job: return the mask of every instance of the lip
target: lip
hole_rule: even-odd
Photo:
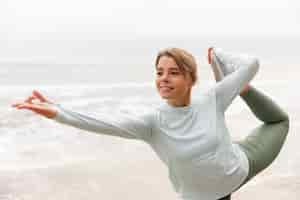
[[[159,87],[160,94],[161,93],[165,93],[163,94],[170,93],[171,93],[173,89],[173,88],[165,86],[161,86],[163,87]]]
[[[170,89],[168,90],[175,89],[173,87],[165,86],[161,86],[158,88],[163,89]]]

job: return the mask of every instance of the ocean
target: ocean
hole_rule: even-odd
[[[42,62],[24,61],[7,61],[0,63],[0,199],[24,199],[28,200],[47,199],[116,199],[120,197],[124,199],[137,199],[141,198],[143,191],[148,192],[150,186],[152,192],[142,199],[168,199],[176,197],[167,179],[167,171],[148,146],[139,141],[120,138],[92,133],[57,123],[26,110],[17,110],[9,106],[14,102],[24,100],[35,88],[50,99],[78,112],[111,112],[122,109],[137,112],[143,111],[162,102],[156,92],[154,85],[155,72],[153,64],[156,53],[159,48],[154,43],[139,51],[139,45],[135,41],[133,48],[116,53],[111,49],[105,54],[101,56],[106,58],[98,61],[95,56],[89,62],[76,60],[69,64],[64,60]],[[259,73],[252,84],[270,94],[285,109],[289,112],[292,120],[291,135],[277,162],[273,165],[273,171],[267,172],[269,179],[263,177],[252,183],[250,187],[257,187],[270,179],[279,184],[288,179],[290,184],[287,188],[300,187],[299,180],[300,154],[297,147],[300,137],[296,134],[299,129],[300,97],[297,91],[299,68],[298,56],[296,52],[281,57],[272,55],[273,49],[269,47],[264,50],[251,49],[250,52],[262,53],[263,60]],[[259,123],[250,113],[248,109],[240,99],[236,99],[226,114],[228,118],[228,127],[232,132],[233,138],[238,139],[243,137]],[[204,61],[205,57],[204,44],[197,49],[194,44],[179,40],[175,42],[162,42],[165,46],[180,45],[196,53],[197,59],[201,60],[199,71],[200,80],[194,91],[194,96],[214,84],[212,73],[209,66]],[[126,41],[122,43],[124,49],[130,42]],[[154,194],[158,192],[163,193],[158,197]],[[135,192],[134,187],[139,188],[140,192]],[[239,47],[238,51],[248,50]],[[133,56],[138,52],[137,59]],[[247,42],[250,50],[251,43]]]

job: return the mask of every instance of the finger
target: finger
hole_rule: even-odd
[[[19,104],[17,107],[17,109],[28,109],[32,111],[36,111],[34,112],[38,111],[45,110],[45,108],[43,106],[34,104],[26,103],[22,103],[24,104]]]
[[[34,97],[38,98],[41,102],[51,102],[49,101],[48,100],[48,99],[42,95],[39,91],[35,90],[33,90],[33,93]]]
[[[32,105],[31,107],[32,104],[28,103],[17,103],[19,104],[15,104],[15,107],[18,109],[31,109]]]
[[[15,102],[11,104],[12,107],[16,107],[22,105],[20,104],[24,104],[24,102]]]
[[[207,55],[208,59],[208,63],[211,64],[212,59],[211,56],[213,49],[211,46],[208,50],[208,57]]]
[[[32,111],[36,113],[44,116],[50,118],[54,117],[56,115],[56,111],[52,109],[49,109],[49,108],[42,105],[43,106],[34,104],[28,104],[24,103],[23,105],[18,106],[18,109],[27,109]]]
[[[33,100],[36,99],[34,96],[30,96],[23,102],[32,103]]]
[[[40,109],[37,109],[37,107],[35,107],[30,104],[22,104],[18,106],[17,105],[17,109],[26,109],[38,114],[41,114]]]
[[[15,107],[21,103],[22,102],[14,102],[10,104],[12,105],[10,106]]]

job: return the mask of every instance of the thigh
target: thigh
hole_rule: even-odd
[[[249,174],[247,178],[242,185],[249,181],[253,177],[266,168],[272,163],[279,153],[284,143],[288,131],[289,121],[283,121],[278,123],[268,124],[264,124],[258,127],[251,132],[249,136],[242,141],[237,142],[246,154],[248,158],[250,167]]]

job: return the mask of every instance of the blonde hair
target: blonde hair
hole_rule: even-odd
[[[190,74],[193,84],[195,84],[196,83],[198,78],[197,73],[197,64],[195,59],[194,56],[185,50],[178,48],[167,48],[160,51],[159,52],[156,58],[155,63],[156,68],[158,64],[161,57],[164,56],[170,57],[173,58],[176,63],[181,71],[186,75],[186,74]]]

